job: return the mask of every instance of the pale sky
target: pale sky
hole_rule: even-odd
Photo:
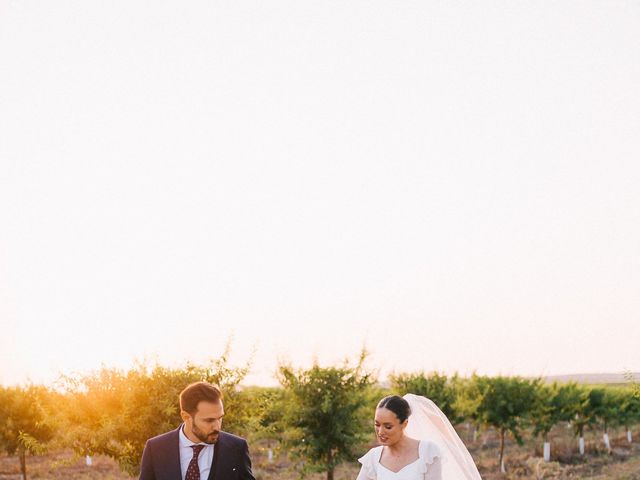
[[[232,363],[243,364],[255,349],[253,369],[246,383],[270,384],[279,360],[303,367],[317,359],[324,365],[357,355],[363,344],[372,352],[368,364],[384,375],[391,371],[536,375],[640,370],[640,3],[636,1],[452,1],[92,1],[0,1],[0,383],[49,382],[59,374],[108,366],[124,367],[145,358],[173,365],[216,357],[233,335]]]

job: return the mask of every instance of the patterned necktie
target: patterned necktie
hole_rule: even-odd
[[[200,451],[206,446],[201,444],[200,444],[190,446],[193,450],[193,456],[188,466],[186,473],[185,480],[200,480],[200,470],[198,464],[198,458]]]

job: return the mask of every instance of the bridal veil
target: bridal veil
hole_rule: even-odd
[[[434,402],[424,397],[412,394],[408,394],[403,397],[408,402],[411,409],[411,413],[405,432],[407,436],[420,440],[430,440],[439,446],[443,454],[442,463],[442,478],[446,480],[482,480],[473,459],[464,444],[447,418]]]

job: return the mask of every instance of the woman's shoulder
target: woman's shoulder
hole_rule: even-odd
[[[419,454],[420,458],[424,459],[425,463],[430,464],[434,462],[436,458],[441,458],[442,454],[440,447],[435,443],[431,441],[427,440],[420,440],[419,447]]]
[[[369,479],[373,479],[377,478],[377,470],[376,465],[379,460],[381,454],[382,446],[378,446],[370,449],[367,453],[357,460],[362,464],[362,471],[364,472],[365,478]]]
[[[372,448],[364,455],[357,460],[363,465],[367,464],[371,464],[376,462],[379,460],[383,446],[379,446]]]

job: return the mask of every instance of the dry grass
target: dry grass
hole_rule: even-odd
[[[613,451],[609,456],[600,445],[599,437],[593,434],[587,436],[587,455],[579,457],[575,440],[560,428],[552,432],[552,462],[546,463],[541,460],[541,443],[534,439],[527,439],[523,448],[510,441],[506,448],[507,474],[500,474],[498,467],[498,439],[493,431],[480,436],[470,449],[484,480],[542,479],[566,480],[570,479],[613,480],[640,480],[640,444],[629,445],[620,431],[617,435],[611,435]],[[132,478],[121,472],[115,462],[109,458],[98,456],[93,459],[93,467],[86,466],[84,460],[76,457],[71,452],[55,452],[45,456],[28,457],[28,471],[30,480],[46,479],[57,480],[128,480]],[[292,464],[283,454],[270,463],[266,461],[266,448],[259,444],[254,444],[252,450],[255,477],[259,480],[297,480],[299,476]],[[20,480],[19,463],[16,457],[0,456],[0,480]],[[358,471],[358,464],[354,462],[340,466],[335,475],[335,480],[354,480]],[[327,477],[323,474],[311,474],[305,477],[309,480],[321,480]]]
[[[93,458],[93,464],[90,468],[85,464],[85,460],[65,451],[52,453],[44,456],[33,456],[27,457],[27,472],[29,480],[44,479],[60,480],[64,479],[73,480],[131,480],[131,477],[121,472],[115,461],[107,457],[97,456]],[[0,456],[0,480],[21,480],[19,462],[17,457]]]
[[[586,436],[586,455],[580,456],[577,450],[577,440],[567,433],[565,427],[559,427],[550,433],[552,461],[547,463],[542,460],[542,440],[525,437],[525,443],[522,447],[509,440],[505,450],[506,474],[500,473],[498,462],[499,439],[495,432],[488,432],[470,449],[484,480],[493,480],[530,479],[534,480],[553,479],[563,480],[589,478],[589,479],[640,480],[640,444],[636,443],[629,445],[622,432],[611,433],[612,453],[608,454],[605,450],[599,434],[591,433]]]

